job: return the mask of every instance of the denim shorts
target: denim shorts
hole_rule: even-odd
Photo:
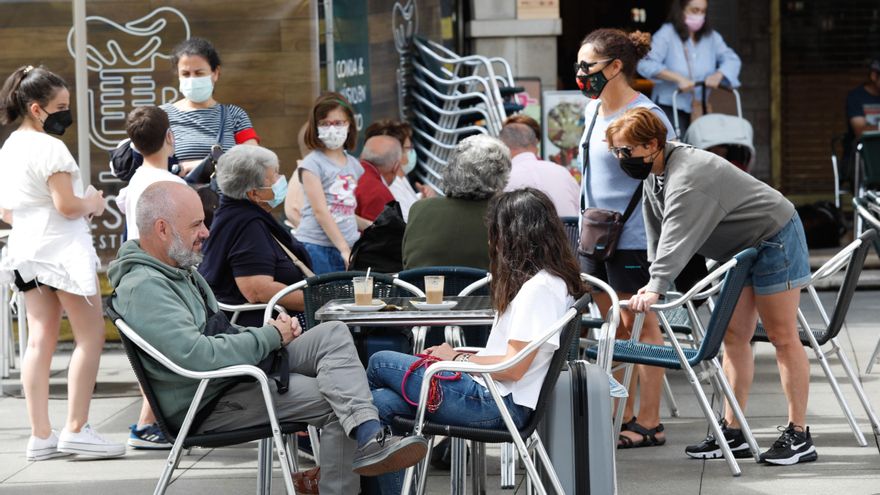
[[[790,220],[779,232],[760,242],[757,246],[758,254],[752,269],[752,274],[745,284],[753,286],[756,295],[769,295],[808,285],[811,276],[809,262],[809,255],[802,223],[796,212]]]
[[[309,254],[312,262],[312,271],[317,275],[328,273],[345,271],[345,266],[339,250],[332,246],[323,246],[304,242],[302,243]]]

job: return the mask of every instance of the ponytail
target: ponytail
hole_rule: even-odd
[[[8,77],[0,90],[0,124],[7,125],[15,121],[20,117],[27,115],[27,107],[31,102],[36,102],[41,106],[46,106],[60,88],[68,89],[68,85],[62,78],[42,66],[34,67],[29,65],[20,67]]]

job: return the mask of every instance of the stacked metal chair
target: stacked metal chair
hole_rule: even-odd
[[[419,158],[418,175],[423,182],[441,191],[439,185],[449,159],[460,139],[477,134],[497,136],[506,117],[521,110],[522,106],[513,102],[512,97],[524,89],[515,86],[510,66],[504,58],[475,55],[461,56],[430,40],[416,38],[414,42],[412,96],[412,106],[413,142]]]

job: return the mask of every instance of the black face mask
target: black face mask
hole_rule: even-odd
[[[645,180],[649,175],[653,166],[654,157],[660,152],[659,148],[658,151],[651,155],[643,157],[630,157],[618,159],[621,168],[626,175],[637,180]],[[650,161],[648,162],[644,161],[647,157]]]
[[[42,120],[43,129],[46,133],[61,136],[63,135],[65,131],[73,122],[71,111],[68,109],[49,114],[43,122]]]
[[[594,99],[599,98],[607,83],[617,75],[611,77],[610,79],[605,76],[603,71],[613,60],[607,63],[602,69],[594,73],[585,75],[580,75],[576,76],[576,81],[577,85],[581,91],[587,98]]]

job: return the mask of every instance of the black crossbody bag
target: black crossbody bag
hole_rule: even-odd
[[[614,255],[625,224],[632,214],[642,197],[643,184],[640,182],[633,194],[624,213],[600,208],[586,208],[585,197],[581,194],[581,223],[578,253],[593,260],[603,262],[611,259]],[[593,205],[590,183],[590,174],[588,174],[589,156],[589,147],[591,136],[598,115],[599,107],[598,105],[593,116],[582,148],[583,164],[582,176],[585,183],[586,194],[588,202]]]

